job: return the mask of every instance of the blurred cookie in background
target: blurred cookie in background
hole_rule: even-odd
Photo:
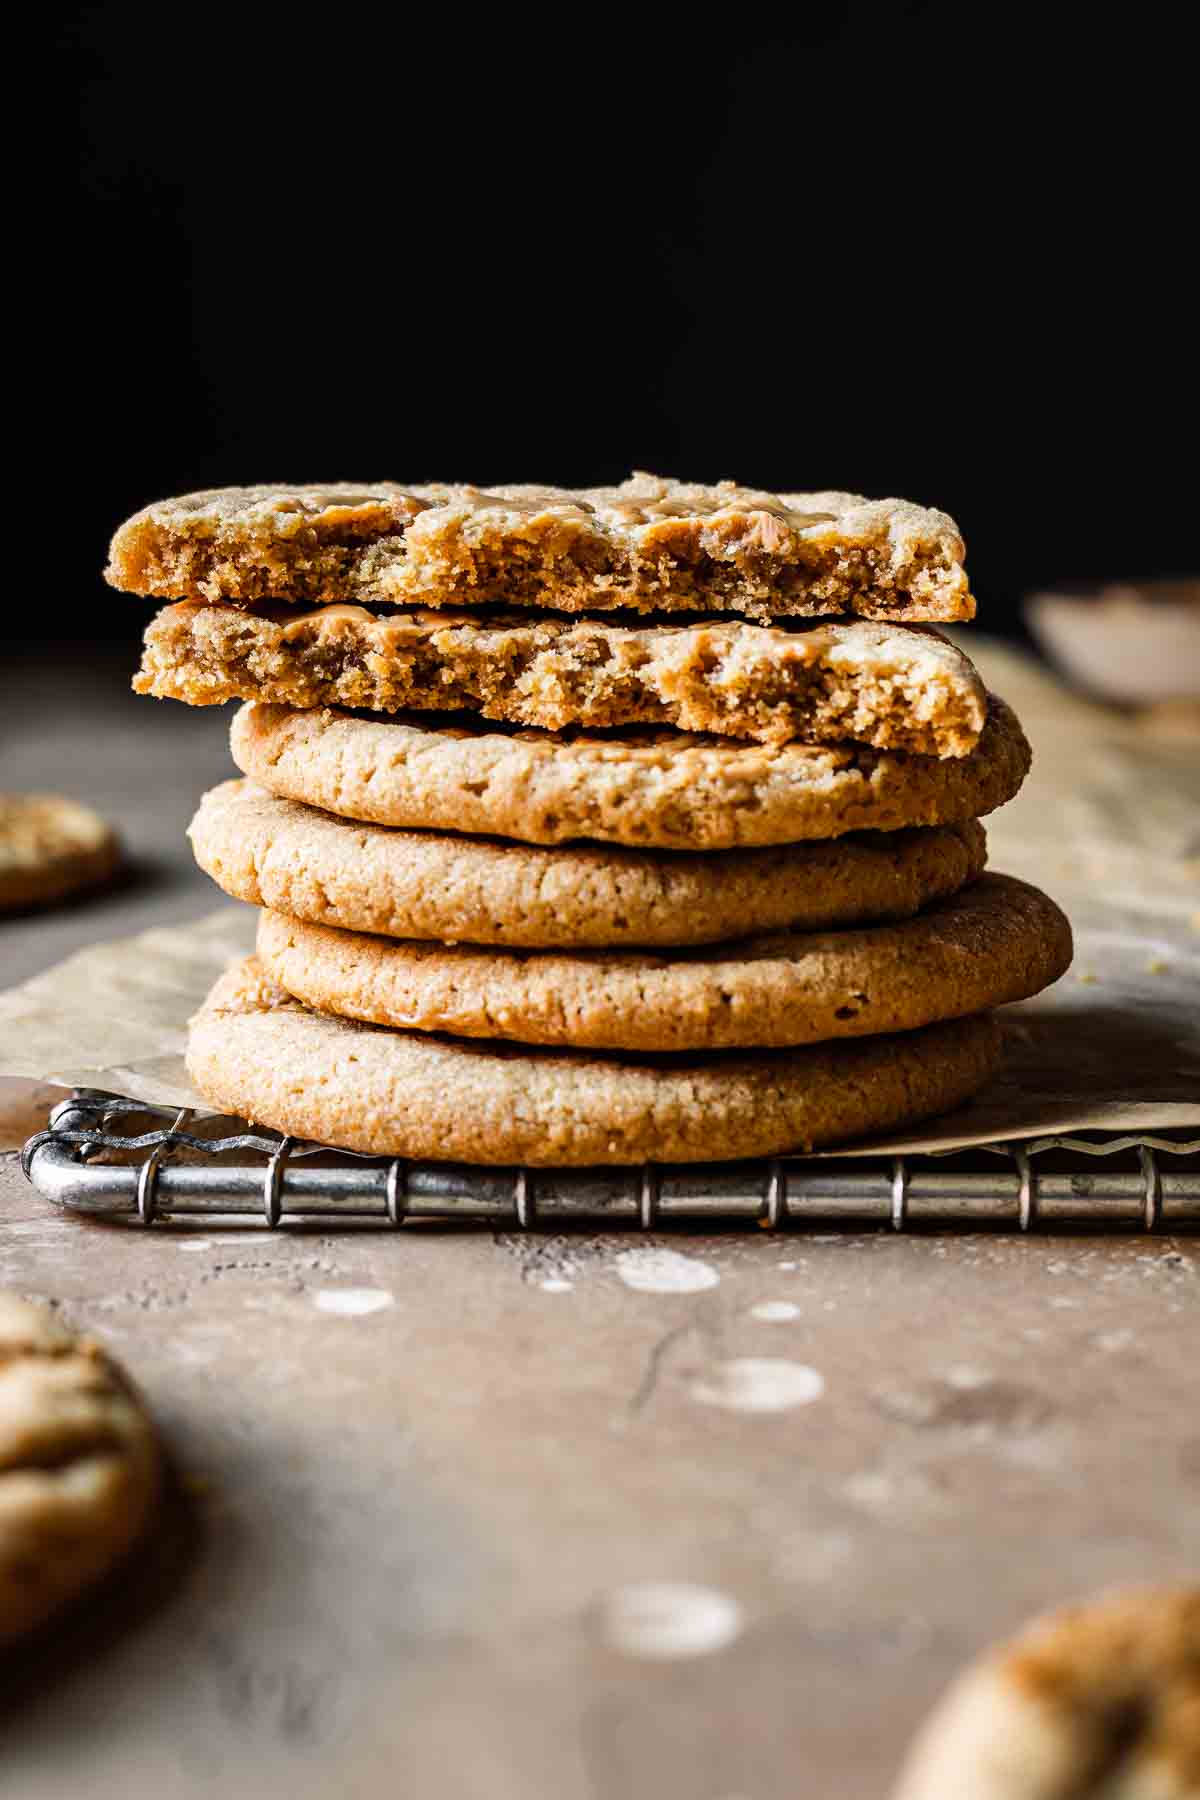
[[[115,831],[92,809],[60,795],[0,793],[0,912],[48,904],[104,882],[116,872],[121,862],[121,847]]]
[[[1065,1608],[1034,1621],[1013,1640],[985,1654],[953,1684],[917,1737],[892,1800],[1197,1800],[1200,1795],[1200,1584],[1124,1591]]]

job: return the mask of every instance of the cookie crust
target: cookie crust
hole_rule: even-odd
[[[315,1010],[389,1027],[551,1046],[657,1052],[788,1047],[840,1038],[901,1032],[1030,997],[1062,976],[1072,959],[1071,928],[1059,908],[1037,888],[1006,875],[986,875],[962,892],[901,923],[819,933],[788,933],[677,953],[504,951],[402,942],[307,923],[265,910],[260,916],[256,953],[270,979]]]
[[[160,1460],[153,1429],[133,1390],[98,1345],[65,1329],[49,1310],[0,1292],[0,1645],[35,1628],[116,1564],[144,1530],[160,1487]]]
[[[991,695],[984,732],[971,756],[939,759],[860,747],[767,746],[664,730],[609,735],[508,732],[467,723],[434,725],[405,714],[386,720],[329,709],[287,709],[253,702],[238,711],[231,728],[231,752],[238,768],[271,792],[347,818],[406,828],[504,836],[529,843],[553,844],[585,839],[678,850],[721,850],[837,837],[849,832],[959,823],[986,814],[1016,794],[1030,766],[1030,748],[1011,709]]]
[[[962,539],[948,515],[898,499],[873,500],[843,492],[772,493],[727,482],[695,484],[638,472],[616,487],[574,490],[554,487],[376,483],[282,484],[205,491],[153,503],[124,523],[112,539],[106,577],[115,588],[161,598],[322,603],[352,600],[434,606],[497,603],[579,612],[615,609],[732,613],[759,619],[853,613],[866,617],[941,621],[973,617]]]
[[[949,1110],[982,1086],[1000,1063],[999,1029],[986,1013],[890,1038],[866,1039],[789,1051],[700,1058],[625,1058],[467,1042],[350,1023],[307,1010],[272,983],[252,957],[222,976],[190,1028],[187,1064],[196,1088],[215,1106],[287,1133],[367,1153],[489,1165],[582,1166],[708,1161],[800,1151],[855,1138]]]
[[[112,828],[89,808],[65,797],[47,794],[0,794],[0,912],[49,903],[107,880],[119,866],[121,855],[118,838]]]
[[[920,1734],[910,1754],[893,1800],[1050,1800],[1075,1800],[1084,1795],[1120,1795],[1123,1800],[1193,1800],[1200,1791],[1200,1584],[1170,1588],[1134,1589],[1059,1610],[1034,1622],[1009,1643],[987,1653],[952,1686]]]
[[[198,864],[232,897],[310,922],[396,938],[569,949],[704,944],[771,930],[824,928],[908,916],[979,875],[986,861],[986,836],[980,824],[853,835],[839,839],[711,856],[580,845],[548,847],[352,823],[270,794],[247,780],[234,780],[206,793],[188,831]]]
[[[299,707],[338,706],[390,713],[406,709],[477,712],[485,718],[548,729],[662,724],[771,743],[853,741],[937,756],[964,756],[975,747],[986,716],[986,690],[968,659],[934,629],[851,620],[788,630],[726,620],[651,626],[508,612],[372,611],[342,604],[294,614],[184,603],[162,610],[148,628],[135,691],[203,706],[238,698]]]

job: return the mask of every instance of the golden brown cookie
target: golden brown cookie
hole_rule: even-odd
[[[937,756],[964,756],[975,747],[986,716],[986,692],[970,661],[934,629],[854,619],[786,629],[727,620],[650,626],[509,612],[372,611],[346,604],[301,611],[182,603],[161,611],[148,628],[136,691],[201,705],[241,698],[298,707],[339,706],[392,713],[404,709],[477,712],[485,718],[548,729],[661,724],[766,742],[858,743]]]
[[[198,863],[229,895],[307,921],[398,938],[569,949],[700,944],[771,930],[820,928],[908,916],[979,875],[986,861],[986,837],[980,823],[858,834],[830,840],[713,855],[581,845],[539,846],[354,823],[275,796],[245,780],[234,780],[206,793],[188,831]]]
[[[1135,1590],[1058,1611],[1035,1622],[1009,1643],[989,1652],[955,1683],[934,1712],[911,1751],[893,1800],[1196,1800],[1200,1793],[1200,1584],[1183,1587]]]
[[[721,1160],[805,1150],[858,1137],[947,1111],[978,1090],[999,1065],[999,1032],[988,1014],[904,1034],[782,1051],[678,1059],[606,1056],[456,1040],[353,1024],[307,1010],[273,984],[253,957],[223,975],[190,1026],[187,1066],[198,1091],[214,1106],[293,1135],[372,1154],[495,1165],[580,1166]]]
[[[34,1628],[114,1566],[141,1534],[151,1513],[160,1483],[160,1461],[153,1428],[134,1391],[98,1345],[67,1330],[49,1310],[0,1292],[0,1645]]]
[[[958,530],[946,514],[896,499],[875,500],[836,491],[776,494],[725,483],[695,484],[639,473],[616,487],[573,490],[552,487],[366,484],[271,485],[200,492],[151,504],[123,524],[113,538],[106,577],[116,588],[162,598],[294,602],[360,601],[456,607],[490,602],[590,613],[617,608],[740,614],[755,618],[855,613],[865,617],[938,621],[970,618],[974,613]]]
[[[1059,908],[1035,887],[1003,875],[989,875],[904,922],[828,932],[779,934],[698,950],[654,953],[619,951],[556,953],[407,942],[307,923],[269,911],[261,913],[256,953],[268,977],[317,1011],[389,1027],[542,1045],[656,1052],[782,1047],[908,1030],[1030,997],[1060,977],[1071,963],[1071,928]]]
[[[89,808],[62,796],[43,794],[0,794],[0,911],[47,903],[102,882],[113,874],[120,862],[120,845],[112,828]]]
[[[981,740],[970,756],[942,759],[858,747],[768,746],[670,731],[574,735],[419,722],[408,714],[389,719],[325,709],[299,710],[252,703],[236,713],[231,732],[232,756],[242,771],[273,793],[349,818],[408,828],[491,834],[543,845],[588,839],[680,850],[716,850],[837,837],[849,832],[959,823],[989,812],[1016,794],[1030,765],[1030,750],[1013,712],[993,695]]]

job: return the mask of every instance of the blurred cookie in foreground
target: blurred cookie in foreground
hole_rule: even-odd
[[[0,1291],[0,1647],[36,1627],[106,1573],[131,1549],[149,1520],[160,1482],[160,1459],[153,1427],[136,1394],[98,1345],[69,1331],[50,1310]]]
[[[47,794],[0,794],[0,911],[47,904],[107,881],[121,865],[121,846],[114,830],[92,809],[62,796]]]
[[[1200,1584],[1126,1591],[1063,1609],[1035,1621],[1014,1640],[988,1653],[951,1687],[916,1741],[892,1800],[1086,1800],[1200,1800]]]

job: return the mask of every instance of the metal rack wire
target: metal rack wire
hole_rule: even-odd
[[[835,1160],[788,1157],[753,1162],[587,1169],[504,1169],[366,1157],[265,1132],[238,1130],[214,1137],[192,1112],[147,1105],[93,1090],[79,1090],[52,1111],[49,1128],[27,1142],[21,1162],[30,1181],[53,1202],[75,1213],[137,1220],[146,1226],[215,1215],[242,1217],[271,1229],[308,1220],[329,1226],[375,1224],[396,1228],[418,1220],[467,1221],[526,1231],[577,1224],[648,1229],[671,1222],[738,1222],[772,1229],[830,1223],[856,1227],[987,1226],[1028,1232],[1040,1225],[1080,1223],[1149,1232],[1200,1227],[1200,1140],[1141,1135],[1049,1137],[982,1145],[969,1152],[904,1157],[864,1156]],[[139,1120],[170,1121],[130,1135],[113,1126]]]

